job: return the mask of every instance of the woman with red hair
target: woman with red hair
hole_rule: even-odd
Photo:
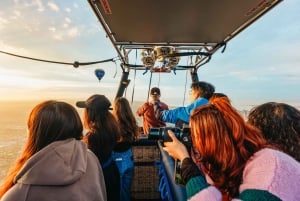
[[[186,184],[188,200],[209,200],[213,201],[230,200],[294,200],[300,200],[300,194],[298,188],[300,184],[300,164],[290,156],[269,146],[259,130],[247,123],[231,105],[226,97],[211,98],[209,104],[197,108],[193,112],[190,118],[190,125],[193,148],[197,154],[197,158],[191,159],[190,155],[186,148],[175,136],[171,131],[167,131],[172,139],[172,142],[165,142],[164,150],[168,152],[171,156],[181,161],[181,175]]]

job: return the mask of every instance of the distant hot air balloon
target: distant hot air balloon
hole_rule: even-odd
[[[96,69],[95,72],[95,74],[99,81],[99,83],[105,74],[105,71],[102,69]]]

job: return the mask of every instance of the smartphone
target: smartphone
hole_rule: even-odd
[[[176,159],[175,161],[174,178],[175,183],[179,185],[185,185],[185,183],[181,176],[181,161]]]

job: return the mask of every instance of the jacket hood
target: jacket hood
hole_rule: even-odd
[[[66,185],[71,184],[78,180],[86,171],[87,165],[87,146],[82,142],[78,140],[72,139],[66,139],[68,140],[54,142],[44,148],[35,154],[26,162],[21,170],[17,175],[15,179],[15,183],[19,183],[35,185]]]

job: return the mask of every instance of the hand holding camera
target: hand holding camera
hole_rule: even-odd
[[[174,133],[170,130],[167,130],[168,134],[172,141],[167,142],[166,140],[164,143],[164,145],[163,150],[169,153],[169,155],[176,159],[180,160],[181,162],[184,158],[189,157],[190,157],[188,151],[186,147],[183,143],[178,140]]]
[[[186,146],[181,142],[178,140],[174,133],[170,130],[167,130],[169,138],[170,136],[171,141],[165,141],[164,144],[163,150],[169,153],[169,155],[175,159],[174,166],[174,179],[175,183],[181,185],[185,185],[185,183],[181,175],[181,163],[183,159],[188,158],[190,157]]]

